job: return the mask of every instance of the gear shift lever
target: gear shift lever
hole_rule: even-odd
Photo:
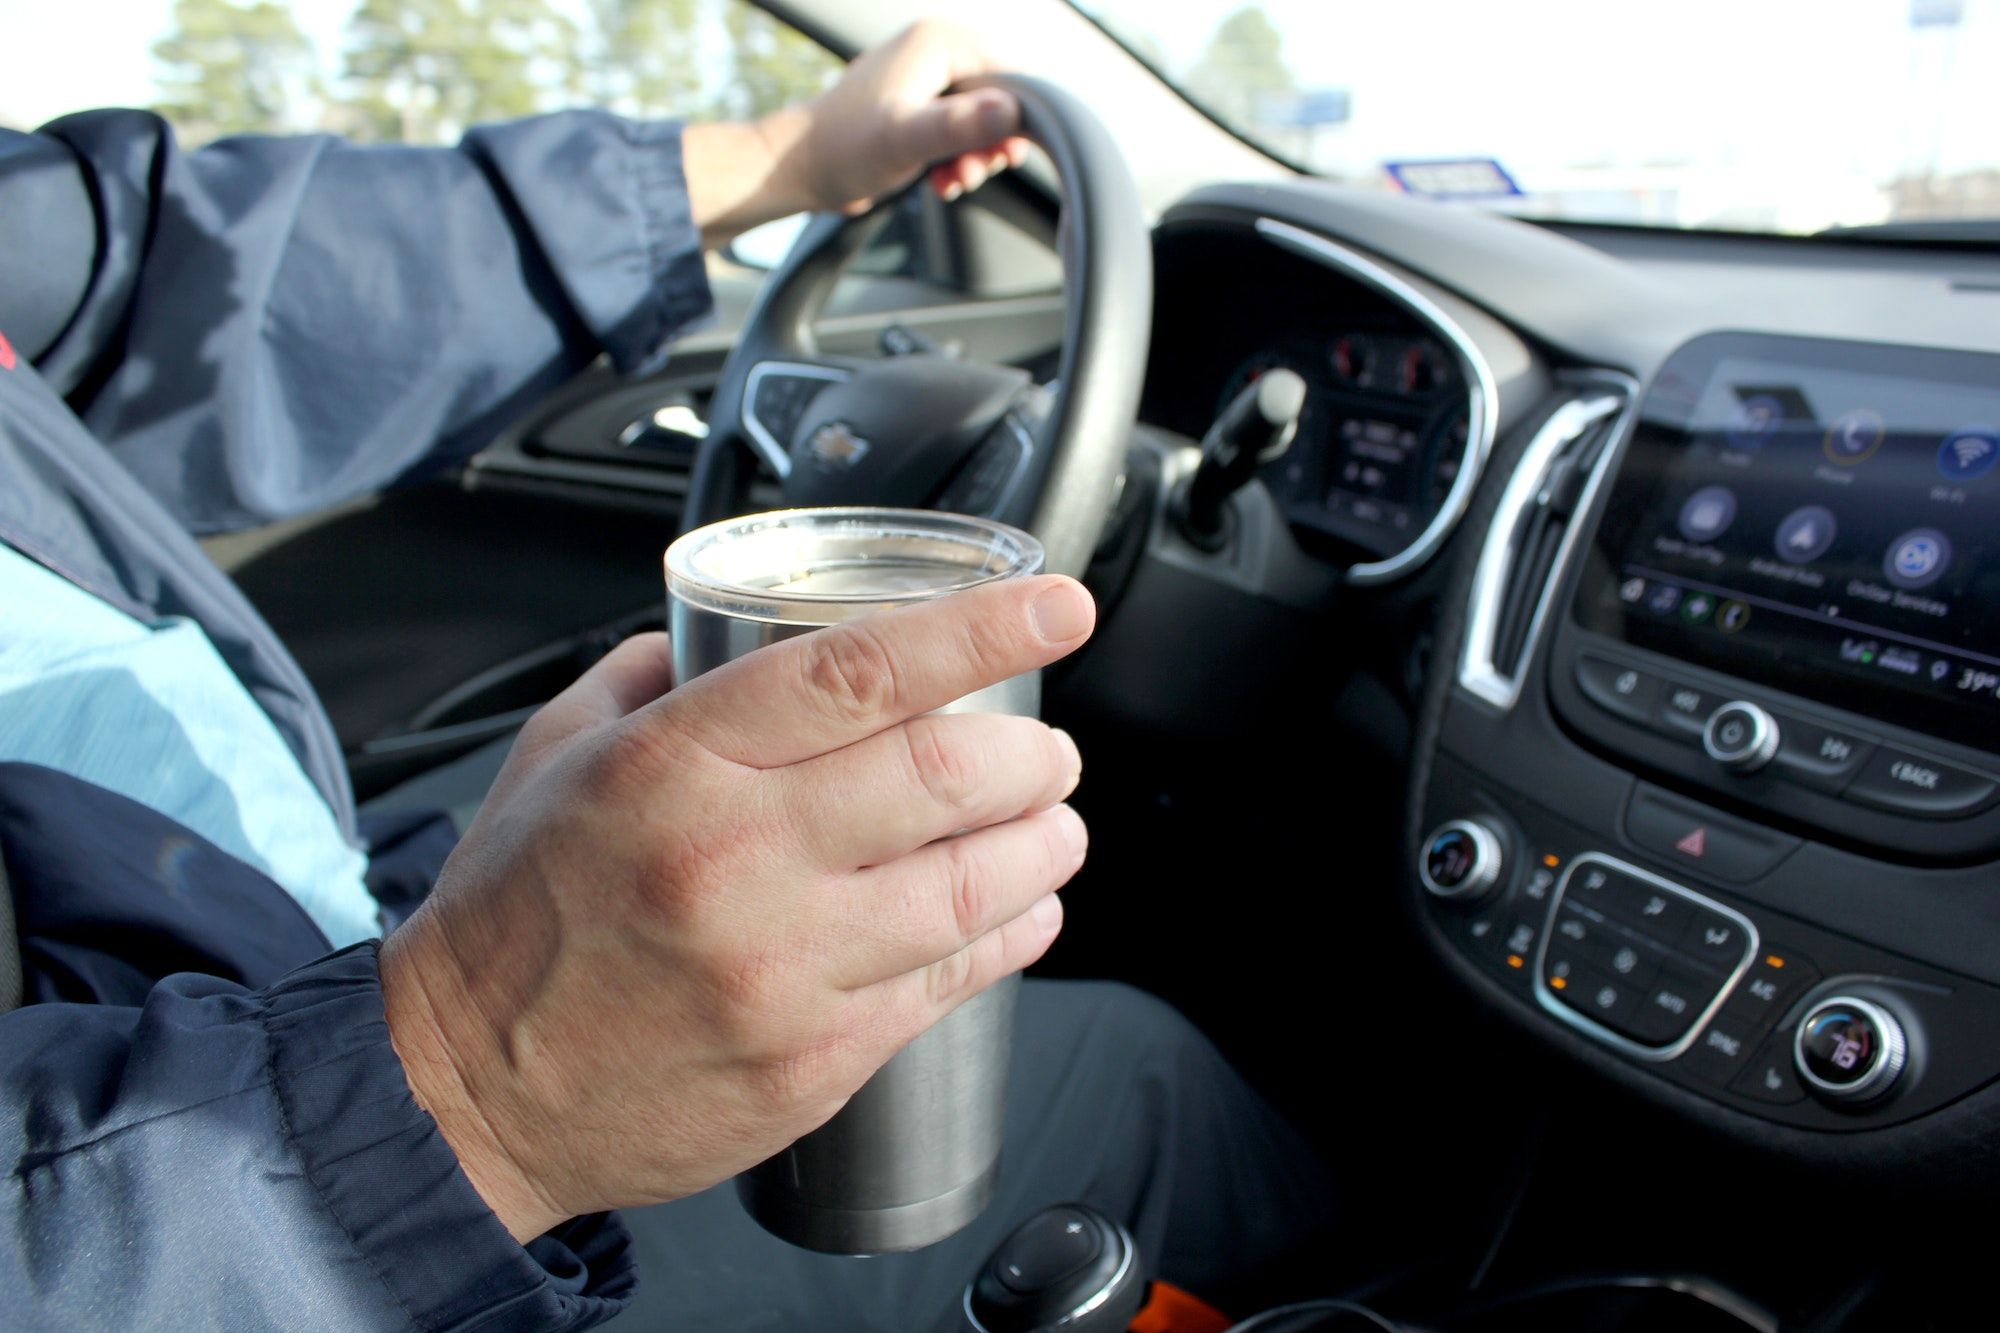
[[[1049,1208],[1029,1219],[1006,1238],[966,1290],[964,1308],[971,1333],[1123,1333],[1144,1303],[1146,1285],[1132,1236],[1122,1225],[1083,1204],[1066,1204]]]

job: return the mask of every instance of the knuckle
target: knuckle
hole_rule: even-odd
[[[968,947],[928,966],[925,977],[927,997],[934,1008],[955,1004],[973,989],[976,978],[976,962],[973,949]]]
[[[969,941],[975,939],[983,932],[992,912],[994,895],[991,882],[982,859],[971,850],[966,839],[955,839],[943,845],[943,857],[952,915],[952,924],[960,940]]]
[[[806,683],[811,695],[843,722],[864,722],[880,716],[902,695],[895,659],[878,634],[863,624],[832,627],[813,636],[805,660]]]
[[[843,1084],[851,1044],[844,1034],[836,1031],[799,1041],[762,1062],[759,1095],[771,1110],[789,1116],[820,1108],[854,1091]]]
[[[932,802],[956,814],[969,807],[978,790],[981,778],[981,766],[975,752],[961,733],[951,731],[934,719],[924,718],[910,721],[903,729],[911,768],[920,787]]]

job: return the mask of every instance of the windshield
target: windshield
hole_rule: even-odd
[[[1613,4],[1600,0],[1272,0],[1246,5],[1239,0],[1072,0],[1222,123],[1287,161],[1328,178],[1537,217],[1676,227],[1812,233],[1830,227],[2000,218],[2000,128],[1991,81],[2000,64],[2000,0],[1697,0]]]

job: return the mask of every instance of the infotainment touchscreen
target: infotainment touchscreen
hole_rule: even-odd
[[[1575,609],[1582,626],[1649,649],[1961,743],[2000,751],[2000,357],[1730,333],[1697,339],[1672,356],[1647,394],[1591,550]]]

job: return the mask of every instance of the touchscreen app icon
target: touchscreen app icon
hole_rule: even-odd
[[[1945,439],[1940,448],[1937,461],[1940,472],[1948,479],[1956,481],[1972,480],[1991,471],[2000,458],[2000,429],[1989,427],[1971,427],[1957,431]]]
[[[1850,410],[1841,414],[1829,429],[1824,441],[1824,451],[1832,462],[1846,466],[1856,465],[1873,455],[1886,438],[1886,423],[1879,412],[1866,408]]]
[[[1823,556],[1831,546],[1837,534],[1837,523],[1832,512],[1823,506],[1811,505],[1794,510],[1781,521],[1774,538],[1774,549],[1781,558],[1793,564],[1806,564]]]
[[[1914,590],[1929,586],[1942,575],[1950,560],[1951,546],[1948,538],[1936,529],[1915,529],[1902,535],[1892,544],[1884,561],[1884,571],[1889,580],[1901,588]]]
[[[1737,509],[1737,501],[1733,492],[1726,487],[1717,485],[1703,488],[1694,493],[1684,505],[1679,516],[1679,529],[1688,541],[1699,544],[1711,542],[1721,535],[1733,522]]]
[[[1757,394],[1743,399],[1738,405],[1727,431],[1728,442],[1735,448],[1747,451],[1758,450],[1777,430],[1784,420],[1784,407],[1779,399],[1769,394]]]

